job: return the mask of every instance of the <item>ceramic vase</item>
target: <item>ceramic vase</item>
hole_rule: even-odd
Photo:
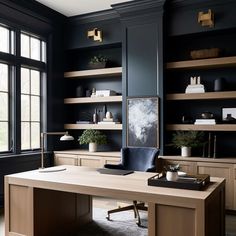
[[[89,143],[89,152],[96,152],[97,150],[97,143]]]
[[[191,147],[187,147],[183,146],[181,148],[181,156],[184,157],[190,157],[191,155]]]
[[[167,171],[166,174],[166,179],[169,181],[176,181],[178,178],[178,172],[177,171],[173,172],[171,171]]]

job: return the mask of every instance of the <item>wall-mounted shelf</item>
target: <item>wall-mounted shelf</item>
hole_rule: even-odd
[[[233,57],[225,57],[215,58],[205,59],[193,60],[181,61],[171,62],[167,63],[166,68],[169,69],[207,69],[212,68],[229,67],[236,66],[236,56],[231,56]]]
[[[64,127],[66,129],[82,130],[87,129],[105,130],[122,130],[122,124],[65,124]]]
[[[94,69],[88,70],[75,71],[65,72],[64,75],[65,78],[85,78],[104,77],[117,76],[121,76],[122,72],[122,67],[115,67],[113,68]]]
[[[236,91],[226,91],[224,92],[215,92],[197,93],[189,93],[191,94],[181,93],[167,94],[166,100],[196,100],[213,99],[211,100],[217,99],[221,100],[228,99],[235,99],[236,97]]]
[[[105,102],[107,103],[118,102],[122,102],[122,96],[110,96],[106,97],[88,97],[72,98],[68,98],[64,99],[64,104],[78,104],[97,103],[101,103]]]
[[[167,126],[167,130],[172,131],[176,131],[181,130],[186,131],[190,130],[207,131],[236,131],[236,124],[225,124],[207,125],[203,125],[185,124],[168,124]]]

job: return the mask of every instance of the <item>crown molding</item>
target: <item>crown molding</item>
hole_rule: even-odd
[[[107,9],[109,10],[106,10],[95,12],[85,14],[76,16],[68,17],[67,19],[67,23],[78,25],[76,24],[83,24],[95,22],[99,21],[112,20],[117,20],[119,19],[119,15],[116,11],[112,9]]]

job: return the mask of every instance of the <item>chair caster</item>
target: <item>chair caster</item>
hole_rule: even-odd
[[[109,213],[106,217],[107,220],[110,221],[111,221]]]

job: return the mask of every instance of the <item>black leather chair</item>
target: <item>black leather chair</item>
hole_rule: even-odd
[[[159,153],[159,149],[155,148],[143,147],[125,147],[121,149],[121,161],[120,163],[116,165],[112,164],[108,164],[104,165],[105,168],[116,169],[130,170],[148,172],[155,172],[156,170],[156,157],[157,159]],[[139,213],[138,209],[139,210],[147,210],[147,208],[143,202],[138,203],[135,199],[132,205],[111,210],[109,210],[107,215],[107,219],[110,220],[110,214],[113,213],[129,210],[133,210],[135,219],[138,226],[141,226],[141,221]]]

